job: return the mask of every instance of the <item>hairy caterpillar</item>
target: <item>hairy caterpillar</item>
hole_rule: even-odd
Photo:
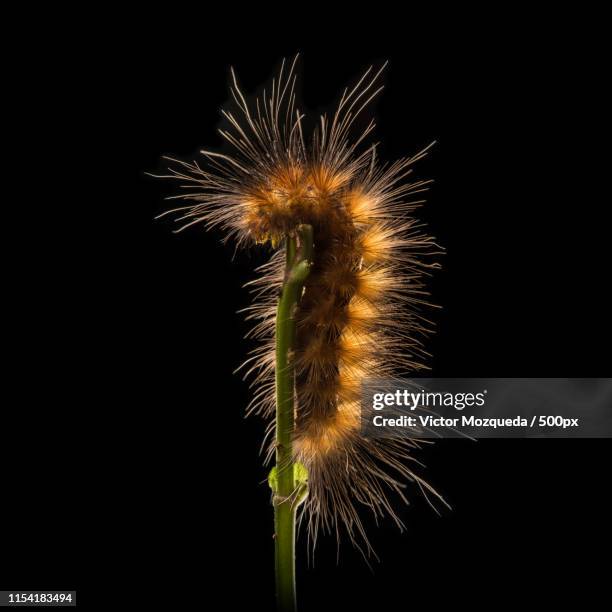
[[[421,369],[424,352],[421,340],[429,325],[418,310],[428,299],[422,277],[438,265],[427,260],[440,249],[410,214],[423,202],[415,198],[427,189],[428,181],[406,182],[413,166],[428,150],[390,164],[379,164],[374,146],[360,152],[360,145],[374,128],[373,120],[353,138],[354,121],[382,88],[375,85],[384,67],[375,73],[371,67],[351,90],[346,89],[332,118],[322,116],[309,141],[305,140],[301,113],[296,109],[295,59],[289,67],[284,62],[267,96],[265,92],[250,108],[239,88],[233,71],[231,93],[240,115],[222,111],[231,128],[220,132],[236,151],[231,155],[202,150],[207,166],[179,161],[169,176],[180,179],[186,192],[174,197],[190,202],[163,214],[176,213],[184,228],[199,223],[221,229],[240,246],[256,243],[278,245],[304,223],[313,226],[315,259],[295,314],[297,329],[295,349],[291,357],[296,373],[296,424],[293,436],[295,459],[308,467],[309,496],[302,508],[308,518],[310,536],[314,542],[319,532],[345,528],[358,547],[360,540],[371,551],[357,508],[364,504],[377,517],[388,513],[401,528],[401,521],[393,509],[389,494],[395,492],[405,501],[403,480],[412,480],[425,492],[437,493],[409,468],[410,451],[419,445],[419,440],[368,440],[359,435],[360,384],[365,378],[392,377]],[[262,275],[250,284],[256,298],[246,317],[256,322],[250,335],[262,341],[246,364],[247,374],[254,375],[255,394],[248,412],[257,412],[270,419],[269,434],[274,428],[274,321],[278,292],[283,282],[285,253],[280,249],[258,270]]]

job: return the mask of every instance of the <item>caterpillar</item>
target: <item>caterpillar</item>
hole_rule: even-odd
[[[442,251],[413,216],[430,181],[408,181],[414,163],[427,154],[429,148],[389,164],[379,162],[375,146],[362,146],[375,127],[373,119],[355,135],[356,120],[383,88],[378,83],[386,64],[376,71],[371,66],[353,88],[345,89],[333,116],[322,115],[308,140],[304,137],[304,116],[296,106],[296,58],[290,63],[283,62],[269,89],[250,106],[240,89],[233,68],[230,92],[238,112],[221,111],[230,127],[219,132],[234,150],[231,154],[202,150],[206,165],[167,158],[174,164],[166,176],[179,179],[185,191],[174,198],[186,200],[186,205],[166,211],[182,223],[179,231],[196,224],[222,229],[226,240],[234,240],[239,247],[262,243],[277,247],[302,224],[312,225],[314,238],[314,261],[295,314],[296,340],[291,360],[295,368],[296,421],[293,436],[294,459],[305,465],[309,475],[309,495],[300,510],[308,522],[310,542],[316,542],[318,533],[345,530],[361,551],[373,552],[358,508],[366,506],[377,519],[386,514],[402,529],[403,525],[390,500],[395,493],[406,503],[405,480],[413,481],[426,495],[441,496],[409,467],[421,441],[409,439],[368,440],[360,436],[360,387],[363,380],[376,377],[392,378],[421,370],[427,355],[422,342],[432,327],[421,311],[428,302],[425,277],[438,266],[431,258]],[[278,248],[249,285],[254,295],[254,304],[247,308],[247,318],[255,323],[249,335],[261,342],[245,363],[246,376],[252,376],[255,392],[247,412],[260,414],[269,420],[268,435],[274,431],[274,326],[278,294],[283,282],[285,253]],[[268,459],[274,452],[274,443],[268,446]]]

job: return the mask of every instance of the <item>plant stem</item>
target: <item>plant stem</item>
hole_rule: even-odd
[[[276,586],[278,610],[282,612],[294,612],[296,608],[295,581],[295,522],[297,505],[294,501],[296,486],[292,448],[292,438],[294,426],[294,392],[295,378],[292,354],[295,340],[296,328],[294,316],[296,306],[301,296],[304,282],[310,270],[312,253],[312,226],[304,225],[298,228],[297,237],[288,236],[286,240],[286,263],[285,278],[278,306],[276,322],[276,486],[274,498],[275,526],[275,552]]]

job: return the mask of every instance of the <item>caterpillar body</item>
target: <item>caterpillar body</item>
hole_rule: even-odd
[[[405,501],[404,480],[412,480],[424,493],[438,494],[410,468],[411,452],[421,442],[407,439],[376,440],[360,437],[360,384],[365,378],[391,378],[422,369],[425,352],[421,341],[431,327],[420,311],[428,296],[423,278],[437,265],[430,258],[441,250],[412,215],[429,181],[407,181],[413,166],[429,149],[387,165],[378,162],[375,145],[360,152],[361,144],[374,128],[373,120],[353,138],[355,120],[382,88],[376,85],[384,66],[377,73],[370,68],[353,88],[345,91],[332,118],[323,115],[308,142],[303,135],[303,116],[295,106],[295,58],[289,66],[284,61],[268,96],[265,92],[251,108],[239,88],[233,71],[231,92],[240,114],[222,111],[231,128],[220,133],[234,148],[233,155],[202,151],[208,165],[177,161],[169,176],[180,179],[186,191],[177,197],[189,202],[164,214],[176,213],[184,228],[197,223],[220,228],[239,245],[270,243],[274,248],[304,223],[313,226],[314,260],[296,312],[296,341],[291,360],[295,367],[296,426],[293,434],[295,459],[308,467],[309,495],[302,507],[313,543],[319,533],[345,528],[354,543],[365,551],[372,552],[358,508],[365,505],[377,518],[388,513],[401,528],[402,522],[392,506],[390,494],[396,493]],[[281,248],[259,270],[260,276],[249,284],[256,300],[246,315],[256,323],[249,335],[262,341],[246,363],[247,374],[254,375],[255,394],[248,411],[261,413],[270,420],[269,434],[274,431],[274,326],[278,294],[283,282],[285,255]]]

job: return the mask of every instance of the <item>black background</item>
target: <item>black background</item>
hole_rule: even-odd
[[[299,32],[267,24],[249,37],[218,21],[153,25],[146,19],[114,24],[90,40],[86,29],[58,55],[42,86],[57,132],[45,160],[56,180],[48,196],[32,198],[19,214],[30,229],[13,256],[16,312],[10,326],[17,336],[9,365],[15,398],[7,412],[1,455],[4,478],[1,588],[77,588],[83,604],[112,600],[113,590],[129,600],[186,609],[218,597],[225,607],[273,607],[272,512],[259,447],[264,425],[255,418],[243,420],[249,386],[232,373],[252,346],[241,339],[248,328],[236,311],[250,302],[242,287],[267,255],[257,250],[235,256],[219,235],[194,228],[176,236],[171,221],[152,221],[179,187],[144,174],[163,171],[162,154],[193,160],[200,148],[219,148],[220,109],[228,100],[229,66],[234,65],[244,92],[255,93],[271,76],[282,58],[301,50],[302,108],[312,115],[329,108],[368,65],[390,59],[383,93],[373,105],[384,160],[410,154],[436,140],[432,154],[415,168],[418,177],[435,179],[421,216],[447,252],[431,285],[438,333],[430,340],[432,374],[441,377],[584,377],[609,375],[605,205],[595,180],[603,165],[592,146],[604,127],[600,122],[603,85],[596,35],[585,45],[546,21],[509,28],[460,29],[447,36],[433,19],[398,30],[389,21],[342,29],[308,27]],[[424,474],[454,508],[436,515],[416,490],[410,490],[412,505],[400,512],[408,529],[371,525],[371,539],[381,561],[370,566],[343,540],[338,561],[334,537],[321,538],[313,565],[307,566],[304,537],[299,541],[298,586],[302,610],[341,609],[370,602],[379,610],[406,609],[446,598],[458,605],[585,599],[601,588],[609,540],[609,442],[605,440],[445,440],[418,453]],[[74,57],[87,50],[86,63]]]

